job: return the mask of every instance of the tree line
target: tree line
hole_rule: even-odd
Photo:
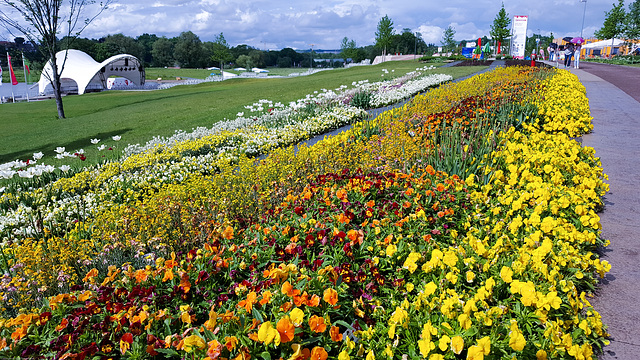
[[[202,68],[228,66],[251,68],[256,67],[310,67],[312,58],[326,60],[321,62],[315,62],[312,66],[342,66],[346,62],[360,62],[366,59],[372,60],[385,50],[375,45],[357,46],[355,40],[344,37],[339,50],[333,53],[317,52],[310,53],[311,49],[302,52],[289,48],[278,50],[263,50],[244,44],[230,46],[221,32],[211,41],[203,41],[194,32],[186,31],[177,36],[171,38],[146,33],[134,38],[119,33],[96,39],[69,36],[58,39],[58,51],[69,48],[83,51],[99,62],[119,54],[129,54],[137,57],[148,67],[165,67]],[[402,33],[391,35],[387,52],[411,54],[416,50],[420,54],[432,53],[438,48],[433,44],[427,44],[409,29],[403,29]],[[43,68],[45,57],[21,37],[16,37],[13,46],[7,49],[0,45],[0,53],[7,51],[18,59],[21,52],[37,68]]]

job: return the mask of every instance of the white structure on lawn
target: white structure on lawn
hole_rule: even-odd
[[[100,63],[96,62],[90,55],[78,50],[69,49],[65,51],[61,51],[56,54],[56,60],[59,68],[64,63],[64,67],[60,77],[62,91],[66,93],[75,92],[82,94],[88,91],[99,91],[107,89],[107,79],[112,76],[122,77],[128,79],[138,86],[143,86],[145,82],[145,72],[144,67],[141,63],[135,56],[124,54],[114,56]],[[44,94],[48,89],[52,89],[51,80],[53,78],[50,60],[45,66],[39,81],[39,93]]]

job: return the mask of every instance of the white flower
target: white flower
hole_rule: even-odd
[[[38,160],[42,158],[45,155],[41,152],[37,152],[39,153],[34,153],[33,156],[34,160]]]
[[[100,141],[100,139],[95,138],[90,140],[92,144],[98,144]]]
[[[103,144],[99,146],[98,145],[98,150],[101,151],[105,149],[106,147],[107,146]]]
[[[57,147],[55,151],[56,152],[59,154],[61,154],[65,152],[65,147]]]
[[[85,150],[84,152],[84,149],[79,149],[81,150],[77,150],[74,154],[76,153],[79,154],[84,154]]]
[[[66,172],[70,170],[72,168],[68,165],[63,165],[59,167],[60,170],[64,172]]]
[[[62,159],[66,156],[63,154],[57,154],[56,157],[58,159]]]
[[[12,178],[15,174],[15,171],[11,170],[0,170],[0,178],[8,179]]]
[[[6,187],[0,187],[0,193],[3,193],[5,191]]]
[[[237,115],[237,117],[243,117],[244,116],[244,112],[238,112]]]
[[[115,136],[114,136],[111,138],[115,141],[119,141],[121,138],[121,136],[117,135]]]

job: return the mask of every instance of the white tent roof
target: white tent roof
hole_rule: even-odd
[[[145,79],[145,73],[144,68],[135,56],[124,54],[114,56],[100,63],[96,62],[90,55],[78,50],[70,49],[66,51],[61,51],[56,54],[56,61],[58,69],[64,64],[63,70],[60,76],[62,87],[72,88],[77,86],[78,94],[82,94],[89,88],[102,90],[107,88],[106,80],[113,75],[126,78],[130,80],[135,84],[139,86],[144,85]],[[51,80],[53,77],[53,72],[50,60],[43,70],[39,82],[39,92],[44,93],[47,87],[51,85]]]
[[[610,47],[612,44],[612,39],[608,39],[582,45],[583,50],[584,49],[601,49],[606,47]],[[620,39],[613,39],[613,47],[623,45],[624,41]]]

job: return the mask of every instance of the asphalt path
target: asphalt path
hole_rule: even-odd
[[[603,360],[640,360],[640,140],[640,68],[614,65],[581,62],[580,69],[567,69],[577,76],[586,88],[594,127],[593,132],[582,137],[583,146],[593,147],[601,161],[605,173],[609,178],[610,191],[604,196],[605,209],[600,214],[603,238],[610,240],[611,244],[602,251],[601,257],[612,265],[612,269],[601,282],[595,296],[589,301],[601,315],[610,335],[610,344],[604,348],[599,358]]]

